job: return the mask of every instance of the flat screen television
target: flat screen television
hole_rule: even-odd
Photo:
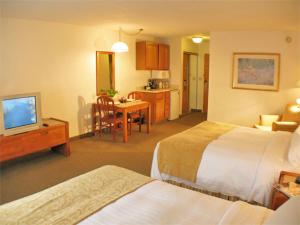
[[[21,133],[32,130],[40,128],[41,124],[41,108],[40,93],[31,93],[27,94],[23,94],[8,96],[4,96],[0,97],[0,134],[3,134],[5,136]]]

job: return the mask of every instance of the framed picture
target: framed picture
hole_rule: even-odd
[[[232,88],[243,89],[261,90],[272,91],[279,91],[279,83],[280,61],[280,53],[233,53],[233,73]]]

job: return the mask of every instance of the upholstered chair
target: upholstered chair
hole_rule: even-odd
[[[284,113],[281,115],[260,115],[260,119],[259,124],[255,124],[254,127],[262,130],[269,131],[286,131],[293,132],[299,126],[300,122],[300,105],[294,104],[288,104],[285,109]]]

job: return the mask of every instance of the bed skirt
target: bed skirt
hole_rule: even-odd
[[[234,202],[239,200],[244,201],[246,201],[245,200],[238,198],[240,197],[226,195],[221,193],[212,192],[208,191],[198,188],[187,185],[183,183],[175,182],[177,181],[168,180],[164,180],[165,182],[181,187],[191,190],[195,191],[212,196],[227,200],[232,201]],[[247,202],[253,205],[263,206],[264,208],[264,205],[256,202],[254,201],[250,202]]]

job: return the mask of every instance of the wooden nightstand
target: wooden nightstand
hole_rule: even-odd
[[[274,185],[273,189],[273,193],[271,205],[271,209],[275,210],[285,202],[292,196],[296,196],[295,195],[294,193],[290,193],[289,190],[289,182],[295,182],[296,178],[296,177],[300,176],[300,174],[291,172],[283,171],[281,171],[278,183]],[[300,194],[300,193],[295,194],[297,195]]]

